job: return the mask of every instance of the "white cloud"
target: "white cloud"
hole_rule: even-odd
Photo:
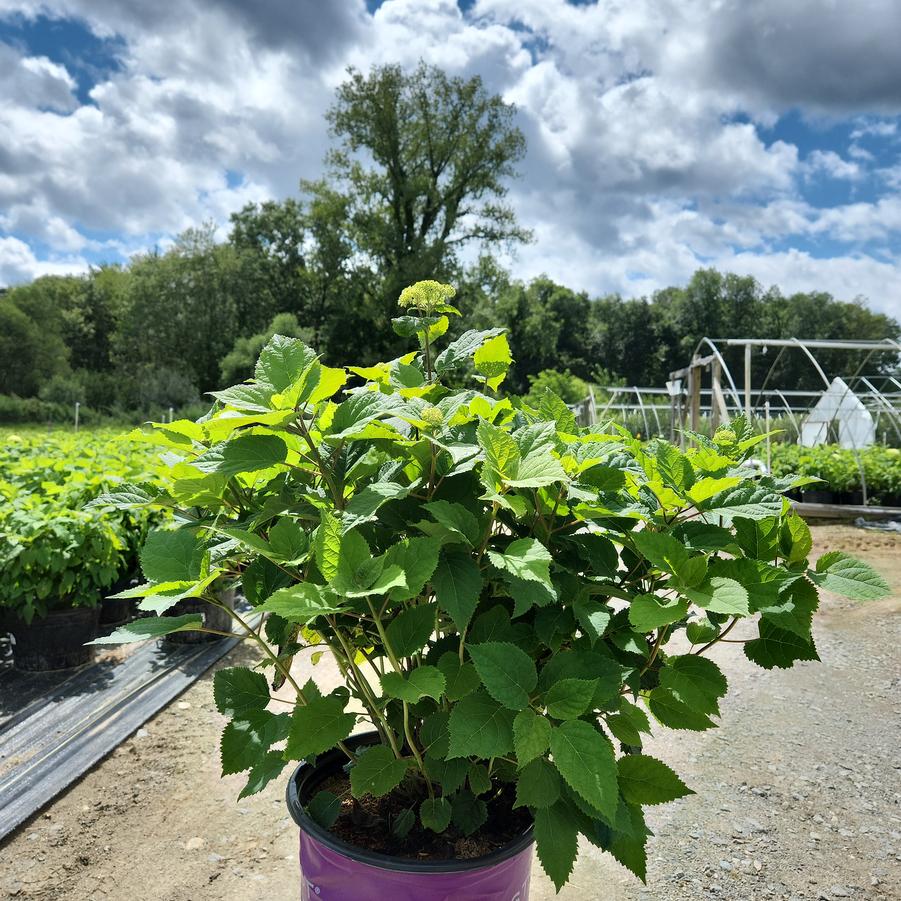
[[[479,0],[465,16],[453,0],[387,0],[370,17],[362,0],[332,4],[295,0],[249,6],[236,0],[186,0],[175,18],[166,6],[134,0],[0,0],[0,9],[79,18],[97,33],[122,38],[118,68],[91,89],[91,104],[77,105],[74,80],[64,66],[0,45],[0,229],[50,248],[53,260],[43,265],[18,237],[6,237],[0,280],[46,266],[83,266],[82,254],[128,253],[211,217],[224,228],[230,212],[251,201],[293,194],[300,177],[317,177],[329,141],[323,116],[347,65],[434,63],[457,75],[481,74],[489,89],[516,103],[530,150],[509,196],[524,225],[534,228],[538,240],[511,262],[517,275],[547,274],[595,294],[615,290],[629,295],[687,279],[698,265],[733,265],[780,283],[832,290],[841,297],[870,292],[877,308],[896,296],[879,279],[900,283],[896,251],[901,224],[897,171],[869,149],[893,137],[901,104],[900,16],[892,15],[895,0],[859,0],[865,8],[812,0],[709,3],[705,0],[606,0],[578,6],[559,0]],[[853,117],[854,128],[845,157],[826,145],[800,156],[794,143],[763,140],[760,129],[796,105],[807,115]],[[813,181],[859,183],[876,172],[886,192],[867,202],[817,208],[803,199]],[[836,241],[833,261],[784,248],[794,242],[808,247]],[[227,173],[242,173],[236,185]]]
[[[44,275],[60,275],[87,271],[88,265],[84,259],[74,256],[51,260],[38,260],[35,256],[28,244],[14,237],[0,237],[0,285],[10,285],[25,282]]]

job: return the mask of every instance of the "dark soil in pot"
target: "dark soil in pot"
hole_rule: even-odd
[[[166,612],[167,616],[180,616],[192,614],[202,614],[205,627],[219,631],[228,632],[232,630],[232,619],[226,611],[202,599],[192,598],[180,601]],[[164,641],[180,644],[187,644],[200,643],[219,640],[221,636],[195,631],[185,631],[171,634],[165,637]],[[223,594],[220,601],[230,607],[234,607],[234,592],[230,591]]]
[[[392,835],[389,824],[402,810],[420,802],[421,798],[412,802],[394,794],[379,798],[366,797],[359,800],[351,799],[349,778],[343,769],[348,760],[341,751],[334,750],[319,756],[315,768],[302,763],[291,777],[287,793],[288,808],[296,823],[314,838],[354,859],[394,869],[416,869],[433,865],[436,871],[463,864],[476,867],[511,858],[532,843],[532,820],[526,808],[514,809],[515,791],[513,785],[505,785],[494,799],[488,802],[488,819],[473,835],[466,836],[452,828],[442,836],[424,828],[418,822],[404,840]],[[336,794],[346,793],[338,819],[327,831],[310,820],[303,808],[317,793],[324,790]],[[378,738],[373,732],[348,738],[345,743],[353,750],[375,743]]]
[[[35,618],[29,625],[18,619],[6,621],[5,628],[13,635],[13,663],[16,669],[28,671],[49,671],[82,666],[93,659],[93,647],[85,647],[86,643],[97,637],[100,608],[96,606],[55,610],[42,618]]]

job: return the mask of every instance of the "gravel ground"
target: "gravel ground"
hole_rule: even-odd
[[[866,532],[836,525],[814,529],[818,552],[839,548],[867,557],[893,584],[893,598],[864,605],[827,597],[815,621],[815,633],[823,663],[798,664],[793,670],[765,672],[748,663],[737,645],[719,646],[715,657],[731,681],[721,729],[705,733],[662,731],[648,749],[672,765],[699,794],[650,811],[649,882],[646,888],[607,856],[587,846],[579,859],[571,883],[557,896],[563,901],[643,901],[800,899],[901,899],[901,773],[899,699],[901,680],[901,536]],[[218,778],[217,739],[223,721],[213,706],[209,674],[149,723],[49,807],[0,846],[0,898],[82,901],[236,901],[296,899],[298,895],[297,830],[288,819],[278,787],[235,805],[243,777]],[[531,901],[555,898],[551,884],[535,864]],[[326,683],[335,675],[322,662],[315,672]],[[231,664],[248,651],[232,653]]]

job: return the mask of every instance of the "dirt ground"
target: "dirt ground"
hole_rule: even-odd
[[[864,605],[827,597],[814,623],[822,663],[803,663],[788,671],[765,672],[748,663],[738,645],[718,646],[715,657],[731,681],[721,729],[705,733],[662,731],[648,748],[675,768],[698,795],[650,811],[649,875],[646,888],[607,855],[586,846],[560,901],[629,901],[817,899],[901,899],[901,691],[901,535],[868,532],[838,525],[815,528],[817,551],[844,548],[873,562],[894,586],[893,598]],[[82,901],[278,901],[298,898],[297,829],[287,816],[280,784],[236,805],[243,776],[219,778],[217,740],[223,721],[212,704],[211,673],[207,675],[0,847],[0,898]],[[530,899],[544,901],[554,897],[553,887],[535,863]],[[322,663],[314,672],[330,679]]]

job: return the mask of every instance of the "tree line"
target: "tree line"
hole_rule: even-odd
[[[504,197],[526,149],[512,106],[487,91],[479,78],[455,78],[422,64],[412,72],[385,65],[365,74],[351,70],[328,116],[333,142],[321,180],[301,182],[299,197],[248,205],[232,216],[227,237],[218,241],[213,223],[183,232],[169,248],[135,256],[127,265],[104,265],[78,276],[49,276],[7,290],[0,297],[0,395],[82,404],[107,413],[148,413],[198,402],[203,393],[247,377],[259,348],[274,331],[301,337],[319,350],[330,365],[392,359],[409,348],[390,326],[401,288],[424,277],[455,283],[463,316],[456,329],[506,326],[516,362],[505,390],[524,393],[539,375],[551,369],[589,382],[663,386],[671,370],[685,366],[700,337],[899,338],[899,323],[856,302],[842,302],[821,291],[784,295],[747,277],[702,269],[685,286],[665,288],[646,297],[593,296],[542,277],[526,283],[512,278],[495,260],[500,250],[527,244],[531,236],[519,224]],[[785,388],[821,387],[816,371],[799,352],[781,355],[771,381]],[[817,354],[827,372],[852,372],[863,360],[851,353]],[[775,356],[756,355],[754,377],[759,385]],[[886,358],[870,360],[868,368],[892,366],[898,361]]]

